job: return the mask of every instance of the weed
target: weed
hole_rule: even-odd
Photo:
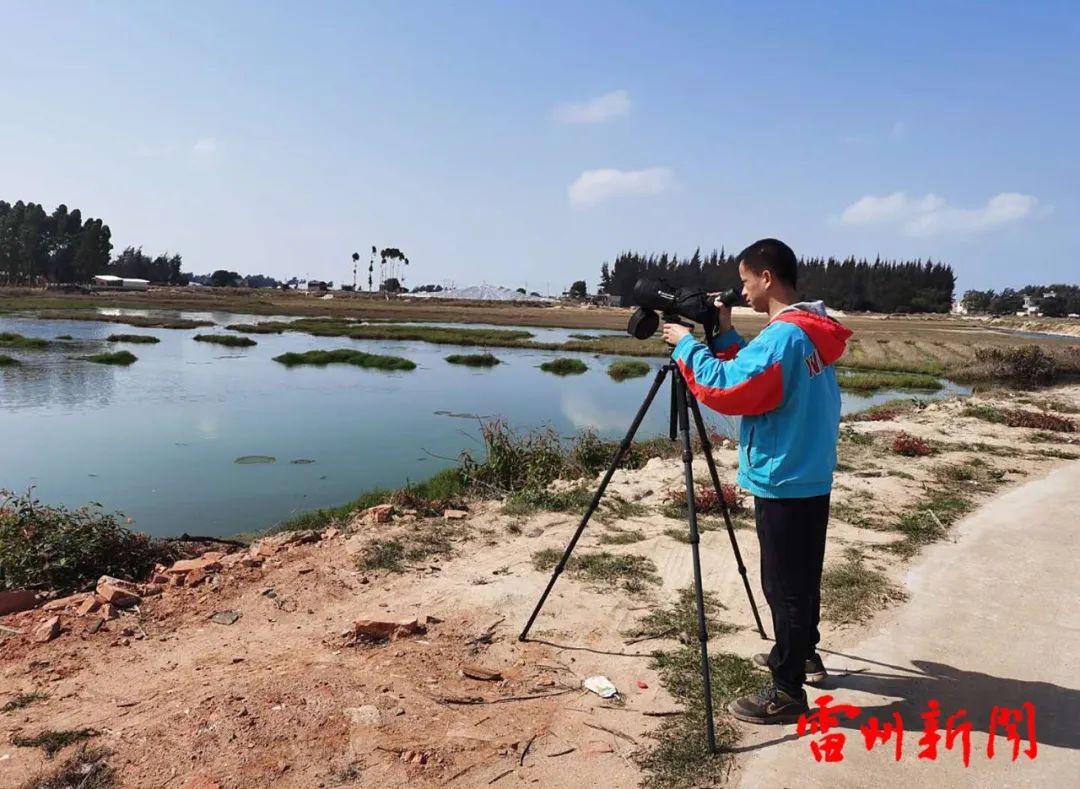
[[[967,482],[975,479],[975,472],[971,467],[962,465],[948,465],[939,467],[935,469],[935,473],[938,478],[944,481],[951,482]]]
[[[541,510],[564,512],[566,511],[585,510],[595,493],[586,487],[575,487],[557,491],[529,487],[514,493],[507,497],[503,506],[503,512],[512,515],[525,515]]]
[[[405,546],[400,540],[394,539],[371,542],[364,547],[357,562],[358,568],[364,571],[370,571],[383,569],[393,572],[402,572],[404,568],[403,564],[405,557]]]
[[[885,389],[895,390],[938,391],[944,386],[936,376],[913,373],[865,372],[857,373],[844,371],[837,376],[838,385],[842,390],[868,392]]]
[[[85,360],[96,363],[103,364],[127,366],[137,361],[137,357],[133,354],[126,350],[109,353],[102,353],[83,357]]]
[[[1019,427],[1070,433],[1076,431],[1076,426],[1073,420],[1052,414],[1022,410],[997,408],[985,405],[969,405],[963,410],[962,415],[976,418],[993,423],[1005,424],[1010,427]]]
[[[0,711],[5,713],[25,708],[39,701],[46,700],[48,696],[39,692],[19,693],[14,698],[4,704]]]
[[[1038,454],[1044,457],[1051,458],[1069,460],[1075,460],[1080,458],[1080,454],[1053,448],[1051,449],[1041,450]]]
[[[587,371],[587,365],[579,359],[569,358],[560,358],[551,361],[542,363],[540,369],[560,376],[581,374]]]
[[[330,351],[316,350],[300,353],[290,352],[274,357],[273,360],[290,367],[304,365],[324,366],[337,363],[349,364],[366,368],[397,371],[406,371],[416,369],[416,364],[410,360],[399,357],[370,354],[351,349],[338,349]]]
[[[265,324],[230,324],[225,327],[226,329],[244,333],[263,334],[282,334],[285,329]]]
[[[863,433],[848,427],[842,427],[839,432],[839,440],[845,442],[858,446],[869,446],[874,444],[874,436],[870,433]]]
[[[892,446],[892,451],[897,454],[909,457],[917,457],[932,455],[933,450],[929,443],[918,437],[910,435],[906,433],[902,433],[894,439]]]
[[[618,382],[633,378],[642,377],[648,374],[651,370],[651,366],[644,362],[633,360],[619,360],[614,362],[608,367],[607,374],[614,380]]]
[[[212,321],[130,315],[122,315],[104,314],[91,310],[46,310],[38,313],[38,318],[45,320],[64,320],[106,322],[124,324],[144,328],[191,329],[215,325]]]
[[[475,367],[491,367],[500,364],[500,360],[491,353],[485,353],[483,354],[456,354],[445,357],[448,363]]]
[[[106,759],[111,753],[105,748],[92,748],[82,745],[76,752],[53,771],[37,775],[23,785],[23,789],[112,789],[118,785],[115,770],[107,764]]]
[[[1062,371],[1058,356],[1036,345],[1029,345],[1011,348],[981,348],[976,350],[973,362],[957,370],[954,374],[959,380],[972,381],[999,381],[1022,387],[1043,386],[1051,384],[1058,378]]]
[[[612,529],[600,535],[598,542],[602,545],[621,545],[630,544],[644,540],[646,535],[640,529]]]
[[[924,407],[920,401],[913,399],[894,399],[845,416],[842,421],[849,422],[878,421],[891,421],[902,415]]]
[[[847,623],[863,621],[871,616],[882,606],[891,601],[903,600],[906,596],[903,590],[891,583],[883,573],[865,566],[861,557],[855,553],[847,556],[844,562],[826,567],[821,578],[821,598],[823,618],[834,622]]]
[[[695,512],[701,515],[721,514],[723,510],[720,499],[713,486],[695,488]],[[667,503],[661,511],[667,516],[674,518],[684,518],[687,514],[687,496],[685,488],[669,491],[664,498]],[[736,486],[728,483],[721,483],[721,489],[723,493],[723,499],[727,506],[729,513],[739,513],[745,509],[743,492]]]
[[[609,585],[620,584],[627,592],[638,593],[645,590],[645,583],[659,583],[655,564],[646,557],[634,554],[616,554],[604,551],[590,553],[580,552],[572,555],[566,566],[566,571],[572,576],[589,583]],[[555,565],[563,553],[557,549],[544,549],[533,554],[533,567],[539,571],[551,570]]]
[[[260,333],[273,330],[302,332],[317,336],[341,336],[356,339],[415,341],[466,346],[512,347],[527,346],[526,341],[534,335],[530,332],[521,330],[482,329],[449,327],[413,326],[390,324],[360,324],[342,318],[303,318],[290,322],[260,322],[252,328],[245,325],[244,331],[253,331]]]
[[[204,334],[194,335],[194,341],[216,344],[229,347],[251,347],[257,345],[256,341],[246,337],[230,335]]]
[[[451,553],[454,540],[463,536],[463,530],[457,525],[422,522],[392,538],[374,540],[363,547],[357,561],[357,568],[363,571],[385,570],[399,573],[405,571],[407,564],[421,563],[435,556],[445,556]]]
[[[112,342],[118,342],[138,344],[154,344],[160,342],[159,338],[149,335],[125,334],[112,334],[107,337],[107,341]]]
[[[47,758],[51,758],[60,750],[68,745],[97,735],[97,732],[89,728],[68,730],[45,730],[31,737],[26,737],[17,734],[12,736],[11,742],[18,747],[41,747],[45,752]]]
[[[685,644],[696,642],[698,631],[696,600],[694,587],[691,585],[679,590],[676,600],[664,607],[653,610],[639,621],[637,625],[623,632],[624,637],[636,641],[657,639],[674,638]],[[706,631],[709,638],[733,632],[739,628],[716,618],[717,612],[727,609],[713,592],[703,592],[703,601],[706,620]]]

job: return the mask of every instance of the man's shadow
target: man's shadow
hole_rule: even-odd
[[[857,667],[830,677],[824,688],[807,688],[810,705],[822,695],[834,695],[833,704],[852,702],[832,690],[854,690],[895,698],[893,702],[861,708],[861,714],[855,719],[840,718],[841,728],[856,730],[874,715],[882,724],[893,721],[893,712],[900,712],[906,740],[909,732],[922,732],[929,701],[937,700],[940,705],[939,734],[943,735],[938,748],[945,749],[946,719],[964,709],[966,714],[957,718],[956,724],[971,723],[972,732],[990,733],[993,707],[1021,710],[1025,701],[1034,705],[1035,737],[1037,743],[1072,749],[1080,749],[1080,690],[1045,682],[999,677],[930,661],[912,661],[914,669],[895,666],[853,656],[843,655],[868,666],[864,671]],[[1004,736],[1006,728],[999,722],[995,728],[995,753],[1012,759],[1012,745]],[[1021,750],[1028,747],[1028,730],[1026,717],[1015,727],[1023,741]],[[986,737],[972,737],[972,750],[985,747]],[[959,740],[953,747],[960,748]]]

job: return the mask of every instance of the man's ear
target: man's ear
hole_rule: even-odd
[[[771,270],[766,268],[759,275],[762,281],[763,290],[768,290],[774,282],[774,279]]]

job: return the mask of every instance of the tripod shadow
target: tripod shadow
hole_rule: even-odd
[[[831,677],[827,688],[807,688],[810,703],[823,694],[833,695],[831,688],[860,691],[895,698],[892,702],[861,708],[861,715],[854,719],[841,718],[840,727],[856,730],[873,715],[883,722],[892,721],[894,712],[899,712],[906,731],[921,731],[923,726],[922,714],[928,712],[928,703],[932,698],[940,703],[940,727],[943,732],[946,719],[963,709],[967,713],[956,722],[972,724],[972,732],[989,733],[992,707],[1020,709],[1025,701],[1034,705],[1035,737],[1038,743],[1076,750],[1080,748],[1080,690],[1046,682],[1000,677],[931,661],[912,661],[915,670],[851,656],[847,656],[887,670],[856,671]],[[1026,746],[1027,729],[1026,720],[1017,726]],[[1001,740],[998,747],[1011,753],[1011,747]],[[999,724],[995,733],[1000,737],[1004,728]]]
[[[526,643],[535,643],[542,644],[559,649],[571,651],[580,651],[603,655],[620,657],[637,658],[647,658],[652,657],[652,652],[628,652],[624,651],[618,652],[592,648],[584,646],[569,644],[563,644],[539,638],[533,638],[531,637],[526,639]]]

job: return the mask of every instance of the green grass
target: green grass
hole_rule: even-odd
[[[837,380],[840,388],[845,391],[868,392],[880,390],[910,390],[931,392],[940,390],[943,385],[938,378],[928,375],[909,373],[871,372],[852,372],[844,370],[837,375]]]
[[[31,692],[29,693],[20,693],[7,702],[0,708],[0,712],[6,713],[25,708],[39,701],[47,699],[48,695],[38,692]]]
[[[503,505],[503,512],[510,515],[527,515],[541,510],[561,512],[583,510],[587,507],[595,492],[586,487],[579,486],[559,491],[552,491],[530,487],[513,493],[506,498]]]
[[[445,357],[448,363],[475,367],[491,367],[500,364],[500,360],[491,353],[485,353],[483,354],[456,354]]]
[[[461,540],[465,535],[464,528],[454,523],[420,522],[412,525],[411,529],[393,537],[373,540],[363,547],[357,559],[357,567],[362,571],[384,570],[397,573],[405,572],[408,565],[424,563],[434,557],[443,557],[452,554],[454,540]]]
[[[136,362],[138,357],[126,350],[117,352],[103,353],[83,357],[85,360],[101,364],[126,366]]]
[[[106,748],[91,748],[84,745],[54,770],[36,775],[23,785],[21,789],[113,789],[118,786],[115,769],[108,765],[106,760],[110,753]]]
[[[193,336],[195,341],[216,344],[229,347],[249,347],[257,345],[256,341],[246,337],[230,335],[202,334]]]
[[[890,421],[899,416],[913,412],[924,406],[920,401],[912,398],[898,398],[845,415],[841,420],[847,422],[876,421]]]
[[[612,529],[601,534],[598,540],[599,544],[604,545],[622,545],[635,543],[645,539],[645,534],[639,529]]]
[[[26,337],[17,333],[3,332],[0,335],[0,347],[10,348],[31,349],[38,350],[46,348],[50,345],[49,341],[42,338],[32,337]]]
[[[441,344],[468,346],[519,347],[534,334],[521,330],[484,329],[401,325],[395,324],[362,324],[339,318],[303,318],[292,322],[266,321],[252,325],[236,324],[245,328],[237,330],[261,333],[269,331],[290,331],[307,333],[316,336],[348,337],[355,339],[367,339],[405,341],[419,341]]]
[[[44,320],[62,320],[87,321],[117,323],[144,328],[190,329],[215,325],[212,321],[197,320],[174,318],[127,315],[106,315],[90,310],[44,310],[37,314],[38,318]]]
[[[416,369],[416,364],[410,360],[399,357],[371,354],[351,349],[338,349],[330,351],[316,350],[300,353],[292,352],[273,357],[273,360],[290,367],[302,365],[325,366],[331,364],[348,364],[365,368],[392,371],[406,371]]]
[[[0,367],[11,366],[17,366],[21,364],[19,360],[8,355],[0,354]]]
[[[642,618],[637,624],[623,632],[624,637],[633,641],[675,638],[687,643],[697,641],[698,626],[695,593],[693,584],[679,590],[677,598],[668,605],[653,610]],[[703,599],[706,622],[706,631],[710,639],[715,637],[733,632],[739,629],[734,625],[717,619],[716,615],[726,608],[713,592],[703,592]]]
[[[70,744],[96,736],[97,732],[89,728],[68,730],[45,730],[36,735],[29,737],[16,734],[11,737],[11,742],[18,747],[41,747],[45,752],[47,758],[51,758],[60,750]]]
[[[825,566],[821,581],[822,619],[840,623],[851,623],[864,621],[890,602],[906,599],[903,590],[890,582],[885,574],[866,566],[861,556],[856,552],[850,552],[842,563]]]
[[[545,362],[540,365],[541,370],[561,376],[579,374],[586,372],[588,368],[586,364],[579,359],[569,358],[560,358],[551,361]]]
[[[72,340],[75,338],[71,335],[67,334],[60,335],[56,335],[55,339],[60,340]]]
[[[614,362],[608,367],[607,374],[615,381],[620,382],[628,379],[646,376],[652,369],[648,363],[634,360],[619,360]]]
[[[592,584],[607,587],[618,585],[628,592],[637,593],[644,591],[646,583],[659,584],[655,563],[646,557],[634,554],[616,554],[605,551],[597,552],[579,552],[572,555],[566,566],[566,572],[571,576]],[[560,549],[549,548],[534,553],[532,559],[533,567],[539,571],[551,570],[557,563],[562,554]]]
[[[264,324],[230,324],[225,327],[226,329],[244,333],[263,334],[282,334],[284,329],[276,326],[272,326]]]
[[[112,342],[117,342],[141,344],[153,344],[161,342],[158,337],[147,335],[125,334],[112,334],[107,337],[107,341]]]

